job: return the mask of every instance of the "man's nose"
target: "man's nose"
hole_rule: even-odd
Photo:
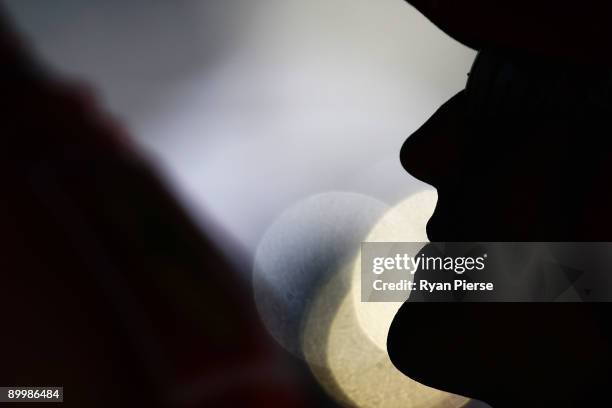
[[[460,164],[459,160],[464,154],[465,136],[464,132],[465,126],[465,93],[461,91],[441,106],[431,118],[406,140],[400,152],[400,160],[406,171],[416,178],[422,181],[437,187],[442,184],[456,172]]]

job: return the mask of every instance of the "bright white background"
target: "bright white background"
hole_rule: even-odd
[[[232,244],[252,254],[266,229],[287,207],[315,193],[341,191],[365,194],[390,205],[425,187],[402,170],[398,159],[401,143],[435,111],[437,107],[463,87],[474,53],[449,38],[402,0],[181,0],[165,1],[5,0],[7,8],[42,59],[60,73],[88,82],[98,93],[102,105],[120,119],[180,193],[196,219],[205,226],[212,221],[232,236]]]

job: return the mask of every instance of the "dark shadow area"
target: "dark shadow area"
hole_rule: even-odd
[[[7,327],[2,336],[0,382],[4,386],[64,386],[66,404],[81,407],[146,407],[334,406],[309,376],[303,363],[291,361],[273,342],[259,321],[249,287],[216,246],[215,241],[197,228],[149,164],[140,155],[120,126],[111,119],[86,90],[53,76],[33,58],[8,22],[0,19],[0,78],[2,82],[0,172],[3,194],[0,203],[1,247],[0,268],[3,274],[0,296],[1,317]]]

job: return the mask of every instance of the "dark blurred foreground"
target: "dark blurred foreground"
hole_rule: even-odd
[[[0,57],[2,73],[2,101],[0,178],[4,192],[0,203],[1,247],[0,268],[4,276],[0,289],[3,333],[0,345],[0,385],[5,386],[63,386],[67,406],[92,407],[146,406],[175,407],[300,406],[323,403],[322,397],[304,373],[306,369],[278,349],[260,325],[249,289],[209,239],[197,230],[145,160],[133,150],[123,130],[101,112],[86,88],[53,78],[33,60],[5,20],[0,27]]]

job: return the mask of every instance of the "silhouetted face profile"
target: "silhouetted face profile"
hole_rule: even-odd
[[[466,88],[441,107],[432,118],[407,140],[401,151],[401,162],[410,174],[438,188],[439,200],[435,212],[428,225],[429,238],[434,241],[575,241],[606,240],[610,236],[609,189],[603,188],[612,173],[610,162],[610,119],[612,111],[612,69],[581,65],[557,59],[543,58],[496,50],[480,52],[472,68]]]
[[[612,234],[611,160],[612,74],[608,22],[612,17],[608,6],[590,2],[583,7],[547,1],[531,6],[524,2],[489,3],[474,0],[449,6],[435,1],[413,1],[415,6],[445,31],[479,51],[464,90],[453,97],[407,140],[401,150],[401,163],[411,175],[436,187],[439,197],[436,209],[426,228],[430,241],[609,241]],[[608,304],[566,303],[406,303],[398,312],[388,335],[388,352],[395,366],[408,376],[427,385],[489,402],[493,407],[592,406],[612,387],[611,369],[612,309]]]

